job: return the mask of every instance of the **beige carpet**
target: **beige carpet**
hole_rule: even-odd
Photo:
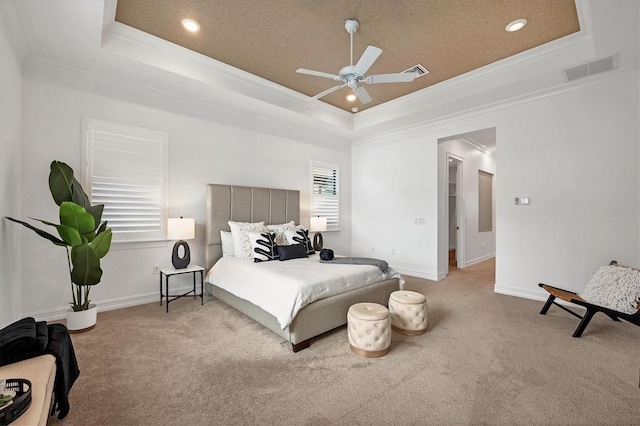
[[[274,334],[215,299],[202,305],[189,297],[172,303],[168,315],[158,303],[101,313],[94,331],[72,336],[82,374],[70,393],[71,413],[62,421],[52,418],[49,425],[348,425],[474,425],[478,424],[531,425],[640,425],[640,327],[614,322],[602,314],[597,314],[581,339],[571,338],[577,319],[554,307],[547,316],[538,315],[543,303],[493,293],[494,261],[487,261],[467,269],[453,271],[445,281],[435,282],[407,277],[407,288],[425,293],[429,306],[429,332],[416,338],[394,334],[389,354],[379,359],[363,359],[350,353],[344,326],[313,341],[311,347],[296,354]]]

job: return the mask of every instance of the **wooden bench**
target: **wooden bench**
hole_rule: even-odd
[[[607,315],[613,320],[618,322],[622,319],[636,325],[640,326],[640,302],[637,307],[638,311],[632,314],[623,313],[612,309],[590,303],[585,301],[576,293],[558,288],[544,283],[539,283],[539,287],[545,289],[550,295],[539,314],[545,315],[552,304],[581,319],[581,321],[573,334],[573,337],[580,337],[586,328],[592,318],[596,313],[601,312]],[[584,307],[586,311],[584,315],[581,315],[555,301],[555,298]],[[617,262],[613,261],[609,265],[617,265]]]

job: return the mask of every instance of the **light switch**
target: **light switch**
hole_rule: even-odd
[[[523,205],[529,205],[530,203],[530,198],[528,197],[521,197],[520,200],[520,204]]]

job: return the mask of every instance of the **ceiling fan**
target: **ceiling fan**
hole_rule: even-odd
[[[358,98],[362,104],[367,104],[373,100],[361,83],[374,84],[382,83],[411,82],[416,77],[416,73],[403,73],[381,74],[369,76],[365,75],[371,66],[382,53],[382,49],[369,45],[357,63],[353,66],[353,35],[359,27],[359,22],[354,19],[347,19],[345,22],[345,29],[350,34],[351,46],[351,60],[350,65],[343,67],[336,75],[323,72],[300,68],[295,72],[332,79],[342,83],[313,96],[313,99],[318,99],[344,87],[349,87]]]

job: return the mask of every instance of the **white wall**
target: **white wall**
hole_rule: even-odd
[[[196,218],[196,239],[190,242],[192,263],[204,265],[205,187],[206,183],[221,183],[295,189],[301,190],[301,222],[309,225],[310,163],[311,159],[340,164],[342,175],[341,183],[343,226],[341,231],[324,233],[325,245],[346,253],[350,252],[351,186],[350,147],[348,143],[334,142],[310,134],[306,140],[293,140],[250,129],[259,127],[247,116],[245,130],[225,125],[217,110],[201,104],[190,105],[183,99],[167,99],[160,93],[149,94],[121,88],[111,82],[31,63],[24,77],[24,182],[22,190],[22,215],[52,220],[56,220],[57,208],[51,199],[47,183],[49,164],[53,159],[67,162],[79,174],[81,170],[82,139],[81,122],[83,116],[169,132],[169,216],[181,215]],[[172,246],[125,250],[114,247],[103,260],[104,275],[101,283],[92,289],[91,299],[104,309],[157,300],[159,275],[152,275],[153,265],[169,266]],[[34,234],[25,232],[23,238],[22,294],[23,312],[45,319],[62,315],[70,297],[67,266],[64,249],[56,247]],[[181,107],[190,114],[178,113]]]
[[[400,273],[437,280],[438,220],[438,155],[436,142],[438,137],[426,130],[379,136],[354,145],[352,149],[352,215],[352,251],[354,255],[384,259]],[[416,219],[424,219],[424,225],[416,225]]]
[[[582,290],[594,269],[612,259],[633,266],[639,266],[639,188],[638,68],[629,71],[610,74],[563,86],[556,93],[546,92],[529,98],[409,131],[391,133],[361,141],[354,146],[352,156],[354,177],[352,182],[353,206],[352,247],[353,253],[372,255],[371,247],[380,248],[374,252],[402,272],[436,280],[438,271],[437,179],[437,142],[439,138],[490,127],[497,127],[497,151],[496,166],[500,173],[496,180],[496,292],[536,298],[544,297],[536,283],[544,281],[575,290]],[[531,196],[531,206],[514,206],[513,199],[517,196]],[[426,226],[413,225],[413,218],[426,217]],[[396,256],[388,252],[395,247]]]
[[[20,205],[21,189],[21,170],[22,158],[21,154],[22,108],[22,81],[19,57],[10,46],[2,19],[0,19],[0,153],[0,219],[0,262],[1,266],[0,277],[0,329],[18,318],[21,312],[20,283],[21,279],[20,272],[21,254],[20,226],[4,219],[5,216],[20,217],[21,213]]]
[[[440,183],[439,188],[439,210],[440,214],[439,245],[442,254],[448,250],[446,238],[449,232],[447,225],[444,219],[449,214],[445,208],[447,193],[447,180],[446,173],[448,166],[447,153],[452,153],[464,162],[457,167],[462,167],[462,191],[463,209],[466,221],[458,225],[464,232],[465,245],[464,250],[464,264],[458,267],[466,267],[495,256],[495,227],[493,232],[478,233],[478,170],[496,175],[495,159],[462,140],[452,140],[439,143],[438,148],[439,172],[438,177]],[[440,277],[444,276],[448,259],[447,256],[440,255],[439,259],[438,272]]]

